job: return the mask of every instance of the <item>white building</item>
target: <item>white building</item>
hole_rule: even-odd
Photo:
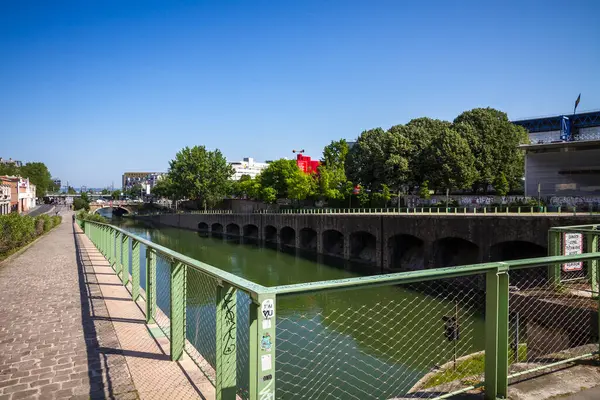
[[[0,181],[0,215],[10,214],[11,210],[11,193],[12,189],[10,185],[5,184]]]
[[[243,160],[229,163],[233,168],[235,172],[231,179],[234,180],[238,180],[244,175],[249,175],[253,179],[265,169],[268,167],[269,163],[263,163],[257,162],[252,158],[243,158]]]
[[[18,194],[19,212],[26,212],[30,210],[36,206],[36,186],[30,182],[28,178],[19,178],[18,185]]]

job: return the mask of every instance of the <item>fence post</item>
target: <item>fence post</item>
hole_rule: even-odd
[[[154,323],[156,311],[156,266],[157,264],[155,251],[148,247],[146,247],[146,319],[147,323]]]
[[[181,262],[172,260],[170,264],[170,281],[171,285],[170,296],[170,355],[172,361],[180,360],[183,354],[185,344],[186,332],[186,273],[187,269],[185,264]]]
[[[137,301],[139,297],[140,287],[140,243],[136,240],[132,240],[132,274],[132,297],[133,301]]]
[[[116,242],[115,264],[115,271],[118,277],[120,278],[121,265],[122,261],[122,233],[118,232],[117,231]]]
[[[598,260],[589,260],[588,263],[588,274],[589,280],[591,284],[591,290],[600,296],[598,292]],[[587,240],[587,252],[598,252],[598,236],[595,234],[588,234],[586,238]]]
[[[509,310],[509,282],[508,267],[501,266],[486,273],[486,305],[485,328],[485,400],[494,400],[499,397],[506,398],[508,390],[508,336],[509,320],[508,316]]]
[[[236,357],[237,339],[236,335],[237,317],[237,289],[229,284],[224,282],[217,286],[216,326],[216,400],[236,400],[236,371],[237,361]]]
[[[253,302],[250,306],[250,342],[249,346],[250,352],[249,356],[250,400],[275,399],[275,364],[276,338],[275,334],[276,316],[276,299],[275,294],[263,294],[259,293],[257,297],[257,302]]]
[[[129,279],[129,238],[127,235],[123,235],[122,252],[122,282],[124,286],[127,286]]]
[[[561,239],[562,233],[559,231],[554,231],[550,230],[548,234],[548,248],[549,256],[556,256],[561,255]],[[548,266],[548,279],[550,283],[554,286],[560,285],[561,279],[561,264],[552,264]]]

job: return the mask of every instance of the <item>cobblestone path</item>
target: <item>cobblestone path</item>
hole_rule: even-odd
[[[80,398],[102,398],[135,399],[139,397],[132,381],[125,357],[121,354],[118,340],[103,299],[92,266],[88,267],[77,258],[81,256],[76,250],[71,214],[64,214],[62,224],[40,239],[23,253],[0,264],[0,399],[40,398],[45,399]]]

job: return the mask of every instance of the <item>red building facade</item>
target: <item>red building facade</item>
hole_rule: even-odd
[[[318,173],[318,168],[321,162],[317,160],[311,160],[311,156],[305,156],[298,153],[296,163],[300,170],[307,174]]]

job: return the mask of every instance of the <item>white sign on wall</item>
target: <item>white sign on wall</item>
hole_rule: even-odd
[[[563,239],[563,255],[569,255],[582,254],[583,250],[583,235],[579,233],[565,233]],[[563,264],[563,271],[567,272],[576,271],[582,270],[583,266],[583,262],[572,262]]]

